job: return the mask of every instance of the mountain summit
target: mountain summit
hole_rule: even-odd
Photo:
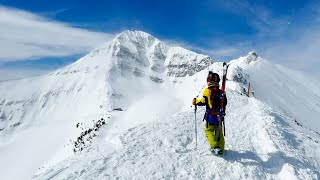
[[[119,100],[124,95],[119,88],[126,88],[141,87],[139,82],[152,81],[156,83],[162,83],[169,78],[191,76],[200,71],[206,68],[213,63],[209,56],[198,54],[180,47],[171,47],[160,41],[151,35],[141,31],[128,30],[115,37],[112,41],[107,43],[100,48],[94,50],[87,55],[70,65],[46,75],[39,77],[0,83],[0,91],[2,95],[0,101],[1,109],[0,113],[1,121],[0,125],[1,133],[5,133],[23,126],[40,121],[46,121],[49,119],[62,119],[66,118],[65,113],[61,113],[66,109],[60,107],[65,106],[65,101],[59,99],[64,97],[68,103],[72,103],[68,99],[72,97],[85,96],[89,98],[82,103],[75,103],[83,105],[93,101],[90,105],[95,104],[98,108],[100,104],[107,104],[107,96],[116,96]],[[82,110],[76,104],[67,108]],[[118,87],[118,83],[121,78],[128,83],[121,83],[121,87]],[[63,117],[53,118],[59,114],[64,114]],[[76,101],[81,101],[83,98],[78,97]],[[46,106],[50,101],[53,106]],[[21,89],[25,89],[23,93],[19,93]],[[105,100],[100,102],[96,99]],[[135,79],[134,83],[129,82]],[[117,104],[112,107],[118,107]],[[53,117],[51,113],[55,114]]]
[[[0,179],[117,179],[259,179],[319,179],[320,155],[315,149],[320,149],[316,118],[319,113],[319,91],[316,85],[311,88],[298,82],[296,74],[277,65],[271,64],[255,52],[231,61],[228,74],[227,89],[228,102],[226,114],[226,153],[222,158],[209,155],[204,133],[203,116],[206,110],[199,108],[196,115],[190,107],[191,100],[196,96],[201,96],[202,90],[206,85],[208,70],[222,74],[222,62],[213,62],[209,56],[196,53],[180,47],[173,47],[142,31],[129,30],[118,35],[113,40],[94,50],[74,63],[43,76],[0,83]],[[194,126],[195,122],[199,130],[199,148],[195,150]],[[250,82],[255,95],[249,97],[245,94]],[[305,120],[307,112],[314,112]],[[297,92],[304,96],[294,96]]]
[[[106,44],[94,50],[74,63],[43,76],[4,82],[0,83],[0,128],[1,144],[8,144],[2,147],[1,159],[8,160],[0,164],[0,169],[10,169],[20,163],[21,169],[20,176],[25,177],[42,165],[51,160],[58,161],[73,154],[70,141],[76,139],[82,131],[74,126],[79,123],[91,126],[93,120],[97,120],[101,118],[107,119],[111,117],[114,109],[128,110],[129,107],[136,103],[138,99],[145,98],[149,93],[154,94],[164,87],[163,83],[168,83],[180,78],[190,76],[206,68],[213,63],[210,57],[192,52],[180,47],[171,47],[145,32],[129,30],[122,33]],[[24,151],[24,145],[33,146],[33,151]],[[38,156],[36,160],[27,158],[36,155]],[[8,163],[13,154],[16,158]],[[157,111],[163,111],[158,106]]]

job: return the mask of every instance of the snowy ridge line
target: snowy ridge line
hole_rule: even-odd
[[[319,139],[320,137],[320,133],[317,131],[307,127],[300,123],[297,119],[291,118],[289,118],[291,122],[295,122],[291,124],[293,124],[297,126],[301,127],[305,130],[300,130],[303,131],[309,131],[309,132],[317,134],[318,136],[315,137],[315,139],[313,139],[310,137],[308,138],[310,139],[317,143],[319,143],[319,140],[314,140],[317,139]],[[260,98],[253,95],[250,96],[253,97],[261,101],[263,100],[261,99]],[[287,113],[286,116],[289,116]],[[242,96],[242,93],[238,93],[241,94]],[[247,94],[245,93],[244,93],[245,95]],[[278,113],[280,113],[279,111]]]
[[[74,63],[45,75],[30,78],[4,82],[0,83],[0,92],[1,96],[0,103],[0,149],[1,147],[0,162],[0,179],[27,179],[40,167],[46,167],[61,161],[66,158],[73,155],[72,148],[68,153],[65,146],[72,139],[76,139],[81,132],[74,125],[78,122],[86,123],[92,119],[100,118],[114,108],[122,107],[134,116],[139,109],[128,109],[137,103],[149,111],[153,111],[151,102],[147,106],[143,106],[148,101],[152,102],[155,98],[159,101],[165,99],[165,92],[159,97],[155,91],[166,87],[172,79],[181,79],[195,74],[205,68],[212,63],[209,56],[198,54],[180,47],[170,47],[147,33],[139,31],[125,31],[113,40],[107,43],[100,48],[94,50]],[[153,120],[156,116],[169,113],[177,110],[179,106],[169,109],[164,104],[158,113],[150,114],[150,118],[144,117],[143,121]],[[121,117],[114,124],[109,126],[109,132],[117,131],[122,119],[132,126],[128,117]],[[26,144],[34,148],[30,151],[23,150]],[[168,97],[168,104],[173,103],[176,97]],[[109,136],[117,145],[118,141],[110,133]],[[19,173],[11,174],[11,169],[19,169]],[[144,96],[153,93],[149,96]]]
[[[264,59],[258,58],[257,60],[248,62],[247,59],[253,55],[249,53],[246,57],[241,57],[230,62],[232,64],[231,69],[230,77],[235,74],[239,74],[240,79],[244,78],[254,86],[255,96],[256,97],[274,107],[285,113],[289,116],[293,117],[299,121],[299,123],[318,132],[320,131],[320,126],[317,118],[320,114],[320,100],[318,94],[320,94],[320,88],[318,83],[308,84],[311,79],[298,72],[293,71],[279,65],[275,65]],[[241,70],[237,70],[237,66],[241,68]]]
[[[316,179],[320,177],[319,170],[319,163],[308,156],[312,152],[306,148],[315,149],[320,148],[319,144],[314,143],[307,138],[295,132],[288,122],[290,118],[280,114],[268,106],[256,99],[243,96],[234,91],[230,90],[228,94],[230,104],[227,110],[226,123],[226,153],[221,157],[214,156],[209,152],[204,130],[204,125],[202,121],[204,110],[199,108],[197,122],[199,128],[198,141],[198,151],[194,149],[195,145],[193,121],[194,115],[192,110],[178,113],[167,118],[132,128],[122,134],[120,138],[123,145],[121,149],[115,150],[108,149],[108,144],[102,139],[89,149],[80,155],[67,160],[49,169],[44,173],[39,175],[34,179],[46,179],[54,174],[57,179],[156,179],[255,179]]]
[[[228,100],[226,122],[226,151],[222,157],[213,156],[209,152],[202,119],[205,109],[199,107],[197,112],[198,142],[198,150],[194,151],[194,110],[190,106],[190,102],[195,95],[201,95],[209,70],[222,74],[222,62],[213,63],[210,57],[177,47],[170,47],[147,33],[139,31],[125,31],[110,42],[88,54],[74,63],[47,75],[14,81],[0,83],[0,125],[0,171],[0,179],[60,179],[319,179],[320,159],[318,137],[313,131],[309,131],[306,127],[317,130],[317,118],[320,113],[320,103],[314,95],[304,91],[305,87],[316,94],[320,90],[315,83],[312,87],[294,86],[297,76],[293,73],[284,77],[289,71],[279,69],[251,52],[246,56],[232,61],[231,70],[239,75],[237,83],[228,72],[227,93]],[[99,131],[99,135],[82,151],[75,154],[70,147],[63,147],[72,139],[77,139],[82,131],[75,127],[76,123],[90,124],[92,119],[106,119],[109,113],[111,117]],[[245,83],[248,79],[255,84],[255,97],[248,97],[241,94]],[[294,122],[294,118],[298,119],[301,127]],[[18,122],[16,128],[10,127]],[[282,107],[278,112],[273,109]],[[30,99],[35,100],[28,104]]]

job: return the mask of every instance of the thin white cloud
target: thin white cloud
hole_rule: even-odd
[[[36,69],[16,68],[0,68],[0,82],[17,79],[40,75],[48,73],[53,70],[41,69]]]
[[[212,48],[207,52],[213,55],[229,55],[236,58],[238,54],[255,50],[263,57],[275,63],[284,65],[290,68],[301,71],[319,79],[320,79],[320,73],[319,69],[320,65],[320,53],[319,49],[320,45],[320,3],[316,2],[306,3],[304,7],[297,9],[290,14],[284,14],[274,13],[272,9],[268,8],[260,3],[250,3],[246,0],[232,0],[228,1],[222,1],[219,4],[224,10],[246,18],[248,25],[257,30],[256,32],[251,35],[247,35],[243,38],[235,37],[231,37],[231,40],[224,41],[221,46],[223,48]],[[214,40],[208,40],[213,42],[217,41],[221,42],[218,37]],[[240,43],[246,41],[250,43],[241,44]],[[229,42],[237,42],[232,44]]]
[[[235,47],[226,47],[222,48],[209,50],[203,50],[209,54],[213,54],[215,56],[220,57],[229,56],[227,57],[234,56],[235,54],[239,54],[241,51],[241,50]]]
[[[43,12],[40,13],[41,16],[49,17],[53,17],[53,18],[60,14],[65,12],[69,10],[70,9],[62,8],[64,9],[59,9],[51,11],[47,11]]]
[[[73,27],[69,24],[53,21],[32,13],[21,10],[0,6],[0,61],[10,61],[25,60],[29,58],[39,57],[60,56],[64,56],[83,53],[90,51],[93,48],[97,47],[113,38],[114,34],[110,34],[94,32],[83,29]]]
[[[260,3],[251,3],[247,1],[249,0],[230,0],[226,1],[222,1],[219,5],[227,11],[228,11],[239,16],[246,17],[247,22],[249,26],[257,30],[257,35],[262,36],[276,36],[280,35],[286,31],[287,30],[290,23],[292,17],[290,16],[284,16],[275,15],[272,10]]]
[[[210,47],[201,47],[184,41],[174,40],[164,40],[165,43],[171,46],[179,46],[193,51],[202,54],[207,55],[213,58],[215,61],[230,60],[230,58],[236,58],[247,54],[249,52],[254,50],[250,47],[250,43],[244,41],[232,44],[232,45],[228,44],[228,42],[225,42],[221,40],[216,39],[211,41],[209,37],[206,41],[212,42]]]
[[[279,36],[268,39],[259,39],[260,43],[258,44],[261,54],[272,62],[282,64],[290,68],[301,71],[310,75],[320,80],[320,72],[318,68],[320,67],[320,53],[319,49],[320,45],[320,24],[317,22],[320,16],[320,2],[308,4],[303,8],[296,12],[296,19],[293,19],[293,24],[287,24],[289,25],[287,30]],[[278,27],[274,26],[273,28],[275,29]]]
[[[291,68],[311,74],[315,76],[320,80],[320,73],[319,69],[320,65],[320,53],[319,49],[320,45],[320,27],[309,26],[308,30],[296,30],[290,38],[286,40],[273,40],[273,42],[269,42],[265,44],[263,48],[262,53],[265,57],[274,62],[283,64]]]

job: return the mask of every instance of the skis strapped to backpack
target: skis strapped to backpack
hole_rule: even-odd
[[[217,112],[218,121],[218,125],[217,130],[215,134],[215,140],[218,141],[219,141],[220,137],[220,128],[222,125],[223,122],[224,135],[225,135],[225,131],[224,116],[224,104],[225,92],[225,88],[226,82],[227,72],[229,65],[227,65],[224,61],[223,66],[223,79],[221,88],[222,94],[220,98],[220,108],[219,112]]]

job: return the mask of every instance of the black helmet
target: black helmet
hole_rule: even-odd
[[[207,79],[207,82],[211,82],[217,84],[221,81],[220,80],[219,74],[215,73],[214,73],[211,71],[209,71]]]

